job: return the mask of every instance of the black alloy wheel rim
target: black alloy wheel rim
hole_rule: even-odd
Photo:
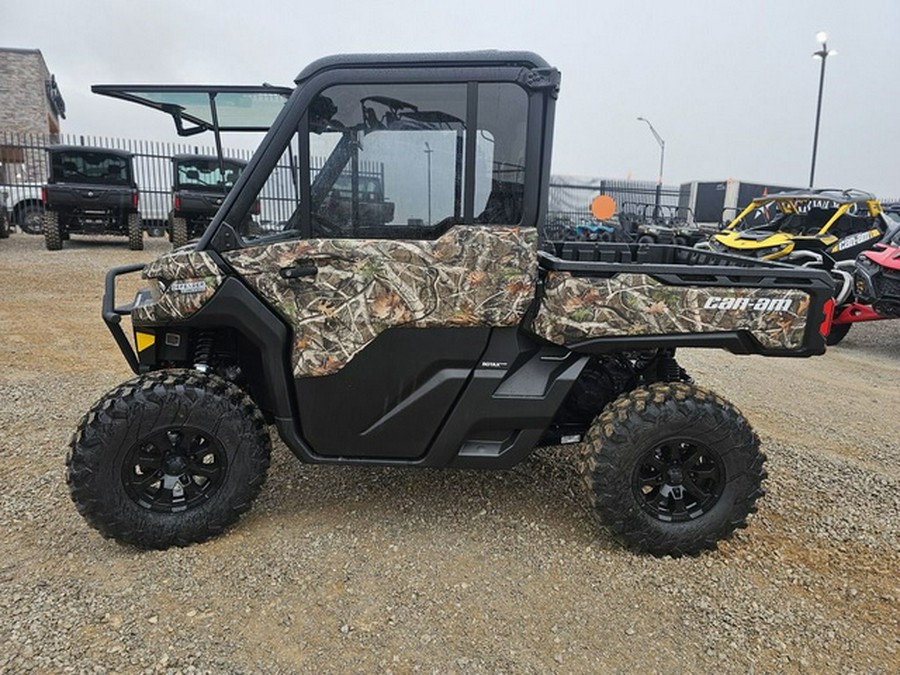
[[[711,510],[721,497],[725,484],[725,471],[718,454],[701,444],[686,439],[674,439],[660,443],[643,455],[636,466],[632,482],[632,489],[642,508],[656,519],[666,522],[686,522],[694,520]]]
[[[197,429],[188,427],[168,427],[155,432],[135,445],[128,451],[122,470],[122,479],[127,493],[139,506],[152,511],[164,513],[174,513],[194,508],[207,501],[223,484],[227,471],[227,459],[223,446],[216,439]]]

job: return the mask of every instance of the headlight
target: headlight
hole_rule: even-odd
[[[148,290],[153,302],[159,302],[166,289],[165,283],[158,279],[150,279]]]

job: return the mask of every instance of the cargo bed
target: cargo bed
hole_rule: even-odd
[[[665,347],[722,347],[734,353],[780,356],[806,356],[824,353],[825,343],[820,330],[830,315],[828,303],[833,293],[833,281],[827,272],[709,251],[669,245],[587,242],[559,242],[546,245],[551,250],[538,253],[544,282],[532,328],[533,333],[578,352],[597,353]]]

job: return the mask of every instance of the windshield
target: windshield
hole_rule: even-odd
[[[186,189],[224,191],[230,190],[243,170],[245,163],[228,160],[223,160],[224,174],[221,169],[217,158],[199,158],[176,158],[175,163],[175,175],[176,189]]]
[[[93,85],[92,92],[144,105],[172,115],[181,135],[188,135],[199,131],[217,129],[220,131],[267,131],[283,107],[292,90],[286,88],[263,86],[140,85]],[[195,127],[187,130],[184,126],[185,121]]]
[[[826,200],[819,199],[815,200],[776,200],[765,202],[745,216],[737,229],[742,231],[753,230],[761,230],[782,232],[790,234],[811,236],[818,234],[838,210],[839,204]]]
[[[97,183],[119,185],[131,185],[132,181],[130,157],[115,155],[100,152],[68,151],[51,153],[51,174],[53,182],[80,183]]]

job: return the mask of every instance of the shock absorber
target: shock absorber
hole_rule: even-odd
[[[658,370],[658,375],[661,381],[679,381],[691,383],[692,379],[682,367],[677,362],[675,358],[675,349],[668,349],[666,350],[661,350],[659,355]]]
[[[214,335],[211,331],[204,331],[199,334],[196,340],[194,352],[194,369],[204,373],[208,372],[213,351]]]

